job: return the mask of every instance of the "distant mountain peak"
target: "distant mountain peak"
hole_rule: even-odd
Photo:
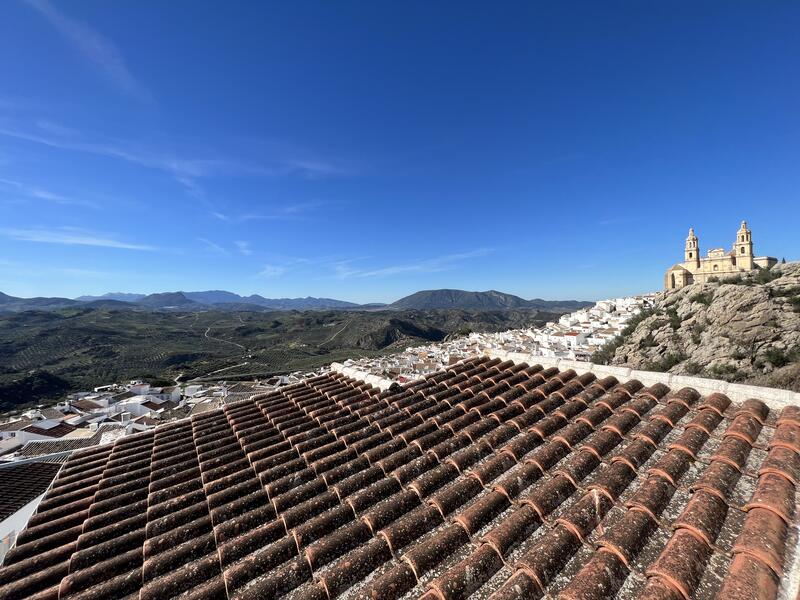
[[[125,302],[135,302],[145,297],[145,294],[116,292],[111,292],[98,296],[86,295],[75,298],[75,300],[83,302],[91,302],[101,300],[113,300]]]
[[[187,305],[199,304],[188,298],[181,292],[166,292],[151,294],[146,296],[137,301],[136,304],[152,308],[183,307]]]
[[[526,300],[518,296],[493,290],[478,292],[453,289],[438,289],[421,291],[402,298],[388,306],[397,309],[442,309],[487,310],[530,309],[545,310],[573,310],[593,303],[570,300],[562,301]]]

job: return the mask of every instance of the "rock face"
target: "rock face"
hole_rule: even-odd
[[[679,290],[665,292],[658,298],[654,313],[639,323],[617,348],[610,362],[635,368],[709,377],[747,383],[800,390],[800,263],[777,265],[770,271],[757,272],[732,280],[687,286]]]

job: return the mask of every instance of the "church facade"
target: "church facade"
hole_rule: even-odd
[[[665,274],[665,290],[676,289],[695,283],[706,283],[710,277],[723,278],[758,269],[768,269],[778,263],[777,259],[773,257],[754,257],[752,235],[746,224],[744,220],[736,234],[736,240],[731,251],[727,252],[722,248],[708,250],[706,257],[701,258],[698,239],[691,227],[685,244],[684,261],[671,267]]]

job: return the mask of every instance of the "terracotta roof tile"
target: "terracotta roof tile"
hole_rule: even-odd
[[[44,428],[36,425],[35,423],[24,428],[24,431],[35,434],[53,438],[60,438],[76,430],[75,426],[62,422],[52,427]]]
[[[25,428],[34,423],[35,421],[26,417],[22,417],[13,421],[3,422],[5,423],[0,423],[0,431],[17,431]]]
[[[60,464],[41,462],[27,462],[19,464],[11,464],[0,467],[0,513],[0,521],[5,519],[46,491],[61,466]]]
[[[0,584],[15,597],[31,596],[253,598],[288,596],[313,600],[399,598],[406,593],[441,600],[491,596],[494,600],[531,597],[606,598],[620,593],[656,598],[743,597],[754,590],[774,598],[795,547],[796,488],[800,471],[800,410],[790,406],[777,417],[756,400],[734,406],[720,393],[701,398],[696,391],[577,374],[482,357],[465,361],[410,385],[381,392],[335,373],[317,377],[116,441],[113,446],[75,451],[0,571]]]

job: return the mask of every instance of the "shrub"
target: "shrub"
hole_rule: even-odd
[[[732,285],[750,285],[750,282],[745,279],[740,275],[734,275],[736,276],[727,277],[722,280],[722,283]]]
[[[717,283],[719,282],[719,278],[716,276],[712,276],[708,278],[707,282],[710,283]]]
[[[673,330],[677,331],[680,327],[682,320],[678,314],[676,309],[672,308],[667,311],[667,315],[669,319],[669,323]]]
[[[757,283],[761,284],[765,284],[770,282],[781,277],[782,275],[781,271],[776,271],[765,269],[759,269],[752,278]]]
[[[616,351],[622,344],[624,340],[621,336],[617,336],[606,343],[592,354],[589,361],[595,364],[609,365],[614,356]]]
[[[702,292],[694,295],[690,297],[690,302],[704,304],[702,305],[708,306],[711,304],[714,294],[710,291],[708,292]]]
[[[702,372],[702,366],[692,361],[688,361],[684,364],[684,368],[687,374],[692,375],[696,375]]]
[[[664,371],[667,371],[678,364],[686,360],[686,356],[682,353],[670,353],[661,361],[661,365]]]
[[[691,336],[693,343],[698,344],[701,342],[701,337],[702,333],[706,330],[706,326],[699,323],[695,323],[692,327],[691,332]]]
[[[657,314],[654,309],[644,309],[638,314],[631,318],[621,332],[622,337],[626,337],[632,334],[638,326],[638,325],[651,316]]]
[[[716,365],[710,369],[712,375],[718,378],[730,381],[736,381],[744,378],[745,374],[740,372],[733,364],[722,364],[720,365]]]
[[[740,349],[742,348],[737,348],[732,354],[732,358],[735,360],[741,360],[746,359],[747,355],[744,350]]]
[[[800,346],[795,347],[787,350],[775,347],[770,348],[764,352],[764,357],[774,368],[779,368],[791,363],[800,361]]]
[[[683,353],[677,352],[679,353],[672,353],[668,354],[662,359],[660,361],[649,363],[645,366],[645,370],[661,372],[665,372],[687,359]]]
[[[786,288],[780,289],[774,288],[770,288],[770,297],[790,297],[800,295],[800,286],[793,286]]]
[[[790,301],[792,308],[794,312],[800,312],[800,295],[793,297]]]

